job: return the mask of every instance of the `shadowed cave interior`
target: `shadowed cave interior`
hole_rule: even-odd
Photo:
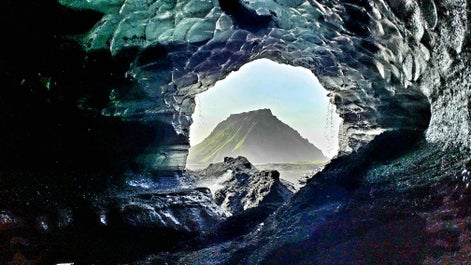
[[[170,0],[160,1],[60,1],[7,2],[1,16],[8,39],[1,53],[1,79],[0,116],[4,125],[0,138],[0,263],[18,262],[38,264],[66,262],[86,263],[187,264],[376,264],[387,259],[393,264],[469,263],[471,216],[469,182],[471,138],[469,134],[471,106],[470,83],[469,5],[465,0],[435,1],[347,1],[259,0],[243,1]],[[195,106],[195,97],[247,63],[262,58],[311,70],[328,92],[343,122],[340,129],[339,155],[309,180],[295,193],[281,181],[276,171],[254,169],[251,163],[240,158],[229,158],[196,176],[184,170],[189,146],[189,131]],[[213,194],[207,188],[195,186],[195,180],[223,176],[227,181],[221,192]]]

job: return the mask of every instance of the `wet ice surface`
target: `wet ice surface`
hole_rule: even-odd
[[[130,177],[126,180],[126,184],[132,187],[158,192],[162,192],[175,191],[194,188],[195,180],[193,176],[186,174],[180,174],[176,173],[172,175],[167,175],[155,177],[143,175],[139,175]]]

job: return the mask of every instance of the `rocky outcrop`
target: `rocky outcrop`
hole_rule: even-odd
[[[294,188],[288,183],[281,180],[277,171],[259,171],[245,158],[240,156],[236,158],[226,157],[222,163],[211,164],[205,169],[194,173],[197,178],[197,185],[209,187],[214,195],[215,202],[225,210],[233,215],[240,213],[248,209],[270,204],[271,205],[278,206],[286,202],[293,194]]]
[[[0,211],[0,232],[2,236],[2,250],[0,254],[0,263],[5,264],[15,261],[21,264],[55,264],[65,260],[86,264],[98,262],[113,263],[130,262],[149,253],[181,248],[180,243],[194,238],[200,234],[214,229],[229,216],[215,203],[211,193],[207,188],[193,188],[165,190],[158,190],[147,181],[140,187],[121,187],[118,192],[112,189],[103,194],[84,194],[80,197],[74,194],[61,193],[61,199],[56,199],[39,187],[36,194],[22,194],[17,190],[11,192],[21,196],[4,202]],[[24,259],[20,262],[15,260],[20,256]],[[8,211],[2,209],[13,209]]]
[[[201,188],[171,192],[152,192],[132,194],[120,193],[115,198],[111,199],[112,203],[106,208],[101,211],[100,219],[103,225],[120,223],[122,225],[137,228],[167,229],[173,231],[189,232],[194,233],[203,231],[207,231],[222,221],[226,219],[227,215],[219,206],[215,204],[209,189]]]

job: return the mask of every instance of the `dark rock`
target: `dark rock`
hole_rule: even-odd
[[[11,213],[7,212],[0,212],[0,231],[12,230],[13,229],[20,227],[23,221]]]
[[[250,6],[239,0],[220,0],[219,3],[222,10],[226,13],[233,17],[236,23],[240,28],[249,30],[254,31],[262,29],[265,29],[272,20],[271,15],[260,15],[254,10],[250,8]]]
[[[138,228],[155,228],[194,233],[209,230],[227,217],[220,207],[214,204],[211,192],[206,188],[199,188],[192,190],[184,190],[176,192],[157,193],[119,194],[115,199],[113,208],[118,210],[109,219],[105,213],[102,217],[102,222],[120,223],[123,225]]]
[[[268,171],[270,172],[265,171],[264,174],[265,172],[265,176],[270,177],[274,180],[277,181],[281,180],[280,179],[280,173],[278,171],[274,170],[275,171]]]
[[[214,195],[215,202],[232,215],[238,214],[251,208],[255,208],[264,205],[280,205],[289,200],[293,193],[294,188],[289,184],[281,181],[279,172],[275,171],[259,171],[244,157],[239,156],[238,158],[225,157],[224,162],[212,164],[205,169],[193,173],[197,176],[197,185],[203,186],[208,185]]]

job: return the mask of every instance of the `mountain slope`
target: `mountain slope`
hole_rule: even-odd
[[[269,109],[263,109],[237,114],[233,114],[225,120],[217,125],[210,135],[201,142],[190,149],[187,162],[197,164],[205,164],[219,162],[228,156],[245,156],[251,161],[255,163],[286,162],[320,160],[326,160],[326,158],[319,149],[304,138],[295,130],[275,117]]]

